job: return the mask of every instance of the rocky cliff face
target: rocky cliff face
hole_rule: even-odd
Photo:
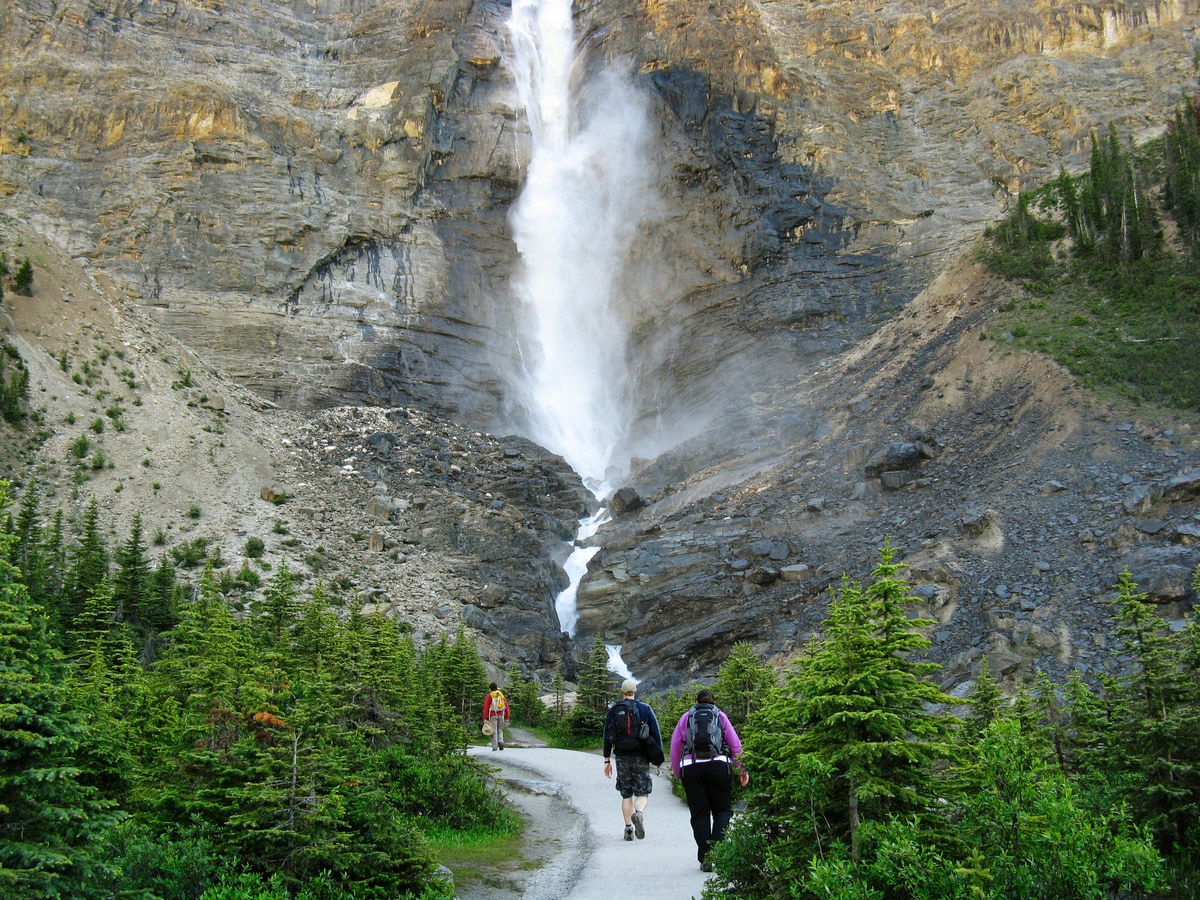
[[[504,216],[521,178],[525,136],[505,66],[507,8],[499,2],[319,2],[285,5],[31,0],[5,8],[0,69],[0,174],[7,208],[85,259],[179,338],[265,397],[298,408],[335,402],[416,403],[492,427],[508,420],[520,314],[509,287],[514,255]],[[813,323],[858,320],[879,307],[905,302],[996,213],[1000,196],[1078,159],[1092,128],[1114,121],[1125,133],[1153,125],[1194,80],[1195,0],[1111,5],[1044,2],[1016,11],[997,3],[935,4],[630,3],[607,0],[579,6],[580,32],[593,64],[622,59],[654,99],[660,131],[665,213],[650,225],[630,309],[639,367],[659,390],[642,398],[654,417],[689,418],[729,392],[698,359],[745,362],[760,369],[826,352]]]
[[[1013,191],[1079,162],[1091,129],[1113,123],[1126,135],[1155,127],[1182,93],[1196,91],[1197,0],[1120,3],[886,3],[795,4],[722,0],[704,4],[599,0],[575,5],[589,70],[619,61],[649,96],[658,133],[661,211],[647,226],[626,292],[640,413],[625,450],[628,457],[663,455],[634,482],[652,506],[614,530],[583,591],[584,627],[626,642],[643,671],[708,671],[729,639],[744,635],[785,656],[806,620],[797,614],[862,546],[896,530],[958,581],[997,576],[981,565],[955,570],[962,548],[943,537],[959,517],[988,519],[983,550],[996,560],[994,501],[968,471],[927,475],[888,491],[861,467],[893,439],[936,449],[930,472],[953,460],[956,436],[992,427],[1006,404],[936,403],[907,389],[933,378],[943,399],[966,399],[929,358],[890,373],[909,387],[888,386],[882,375],[911,339],[901,323],[872,340],[882,310],[902,308],[963,250]],[[300,411],[343,403],[418,407],[476,428],[506,429],[518,418],[512,394],[522,313],[510,287],[515,263],[506,214],[521,182],[528,141],[505,65],[507,6],[491,1],[242,3],[29,0],[3,6],[0,24],[0,189],[6,210],[64,248],[100,286],[137,308],[208,364],[267,400]],[[924,342],[964,335],[964,318],[932,319],[919,329]],[[1078,524],[1043,518],[1017,534],[1076,529]],[[910,497],[940,479],[961,499]],[[1094,494],[1112,474],[1095,460]],[[1068,484],[1057,464],[1035,476]],[[943,600],[958,588],[929,576]],[[1019,393],[1020,372],[999,381]],[[1134,478],[1150,492],[1159,475]],[[1108,578],[1107,561],[1085,585]]]

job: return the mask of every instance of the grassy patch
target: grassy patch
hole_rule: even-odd
[[[1126,266],[1088,264],[1087,260],[1056,266],[1052,277],[1039,280],[1036,292],[1027,291],[999,310],[988,330],[992,338],[1011,335],[1015,344],[1051,355],[1089,387],[1103,393],[1114,393],[1134,402],[1157,404],[1181,410],[1200,410],[1200,274],[1173,259],[1165,258]]]
[[[511,820],[492,827],[462,830],[433,825],[426,829],[425,834],[438,860],[453,872],[458,886],[487,882],[494,872],[510,872],[525,868],[540,867],[540,862],[529,862],[523,858],[522,837],[522,823],[518,813],[510,810]]]

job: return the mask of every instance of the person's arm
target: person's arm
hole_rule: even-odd
[[[724,739],[734,766],[737,768],[742,786],[748,785],[749,774],[744,767],[741,759],[743,748],[739,737],[737,733],[725,712],[719,713]]]
[[[656,741],[661,746],[663,741],[660,726],[656,716],[652,708],[645,704],[643,709],[648,713],[650,729],[650,739]]]
[[[492,699],[490,693],[485,696],[485,700],[483,708],[483,721],[487,721],[490,713],[491,699]]]
[[[612,746],[612,741],[610,735],[609,720],[612,713],[610,708],[605,717],[604,723],[603,746],[602,753],[606,770],[610,765]]]
[[[681,776],[681,764],[684,741],[686,733],[687,713],[683,714],[675,727],[672,734],[670,748],[670,758],[672,773],[678,780]]]

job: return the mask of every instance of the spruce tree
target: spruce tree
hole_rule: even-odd
[[[608,652],[602,636],[597,634],[593,640],[588,657],[579,674],[577,685],[576,709],[601,714],[605,712],[613,696],[615,678],[608,668]]]
[[[1065,900],[1101,900],[1129,890],[1136,896],[1155,887],[1161,876],[1159,857],[1143,833],[1133,826],[1120,806],[1097,812],[1088,809],[1064,774],[1048,759],[1046,735],[1030,732],[1015,718],[1003,717],[992,722],[974,744],[969,755],[957,764],[954,777],[960,788],[949,809],[959,843],[973,849],[973,869],[986,876],[987,890],[981,896],[1004,898],[1061,898]]]
[[[83,608],[89,596],[109,575],[109,553],[99,528],[99,512],[97,500],[93,497],[84,511],[79,542],[71,556],[71,564],[67,576],[65,591],[64,625],[69,631],[75,618]]]
[[[860,826],[865,815],[878,821],[890,816],[926,816],[936,805],[938,790],[934,781],[938,767],[955,754],[947,738],[952,721],[931,711],[932,707],[953,702],[927,677],[937,666],[912,660],[911,655],[927,648],[930,642],[917,629],[926,623],[905,618],[904,607],[914,601],[898,577],[891,547],[884,547],[873,584],[866,590],[846,579],[833,599],[820,638],[815,636],[789,676],[783,693],[764,710],[758,727],[747,740],[749,759],[759,758],[768,782],[764,789],[770,811],[787,819],[798,803],[811,810],[815,801],[824,805],[818,817],[808,821],[819,846],[833,839],[845,839],[853,862],[862,858]],[[832,778],[815,793],[798,798],[792,773],[828,772]]]
[[[1110,772],[1124,770],[1131,788],[1127,797],[1139,820],[1153,828],[1165,847],[1200,846],[1196,833],[1200,826],[1200,699],[1197,695],[1194,677],[1185,669],[1186,657],[1165,622],[1150,609],[1126,568],[1117,584],[1118,634],[1134,664],[1111,684]]]
[[[30,570],[38,554],[41,533],[39,508],[40,502],[40,493],[36,483],[31,483],[26,489],[21,499],[13,531],[15,539],[12,545],[12,556],[10,560],[20,570],[24,581],[30,588],[31,596],[37,596],[30,585]]]
[[[485,668],[481,660],[473,637],[460,625],[442,665],[441,678],[443,694],[464,726],[473,725],[479,718],[488,682]]]
[[[175,567],[167,556],[163,555],[150,573],[146,594],[138,611],[138,619],[145,634],[149,637],[168,630],[179,622],[179,612],[187,596],[187,586],[177,580]]]
[[[322,581],[317,581],[308,600],[303,606],[302,611],[292,633],[293,646],[292,652],[302,671],[318,675],[328,671],[330,656],[338,645],[339,619]]]
[[[1167,204],[1174,212],[1187,248],[1194,258],[1200,250],[1200,99],[1186,98],[1168,125],[1165,136],[1164,168],[1165,182],[1164,194]]]
[[[137,512],[132,519],[129,537],[116,553],[116,574],[113,581],[113,593],[115,604],[115,615],[117,620],[142,625],[151,594],[151,572],[144,541],[141,513]]]
[[[546,709],[540,698],[539,685],[535,680],[525,678],[519,661],[514,659],[509,669],[503,689],[509,701],[512,718],[514,722],[529,726],[538,726],[545,717]]]
[[[0,863],[0,895],[13,898],[80,897],[100,896],[94,881],[105,874],[109,864],[93,853],[94,842],[118,817],[94,789],[81,783],[74,758],[82,732],[68,705],[69,696],[56,653],[48,636],[46,619],[40,608],[34,606],[10,561],[12,534],[0,534],[0,711]],[[0,510],[7,505],[7,485],[0,482]]]
[[[50,527],[43,532],[40,550],[41,564],[40,571],[44,571],[44,580],[38,585],[43,593],[35,596],[35,600],[47,609],[52,621],[60,630],[65,628],[65,584],[67,572],[67,564],[63,522],[63,513],[61,508],[56,510],[51,520]]]
[[[732,647],[729,655],[720,667],[713,689],[718,703],[736,726],[740,726],[748,720],[751,714],[769,702],[778,687],[777,680],[773,669],[760,660],[749,643],[739,642]]]
[[[27,257],[23,261],[14,275],[13,280],[13,290],[15,294],[28,297],[32,296],[33,280],[34,274],[31,260]]]
[[[270,646],[277,647],[283,642],[286,633],[295,622],[299,591],[295,584],[295,579],[285,562],[281,562],[264,589],[261,612],[256,621],[257,626],[265,633]]]
[[[968,724],[972,733],[977,736],[1001,715],[1003,707],[1003,695],[996,680],[991,673],[990,666],[986,655],[981,658],[979,671],[974,684],[967,698],[971,708],[968,718]]]
[[[553,699],[553,704],[551,710],[552,715],[555,723],[562,719],[566,712],[565,693],[566,695],[565,684],[561,670],[556,669],[551,684],[551,692]]]

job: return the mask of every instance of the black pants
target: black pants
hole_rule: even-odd
[[[691,815],[691,825],[697,848],[698,860],[703,863],[711,845],[721,839],[732,815],[732,773],[730,763],[721,761],[692,763],[681,768],[681,778]]]

